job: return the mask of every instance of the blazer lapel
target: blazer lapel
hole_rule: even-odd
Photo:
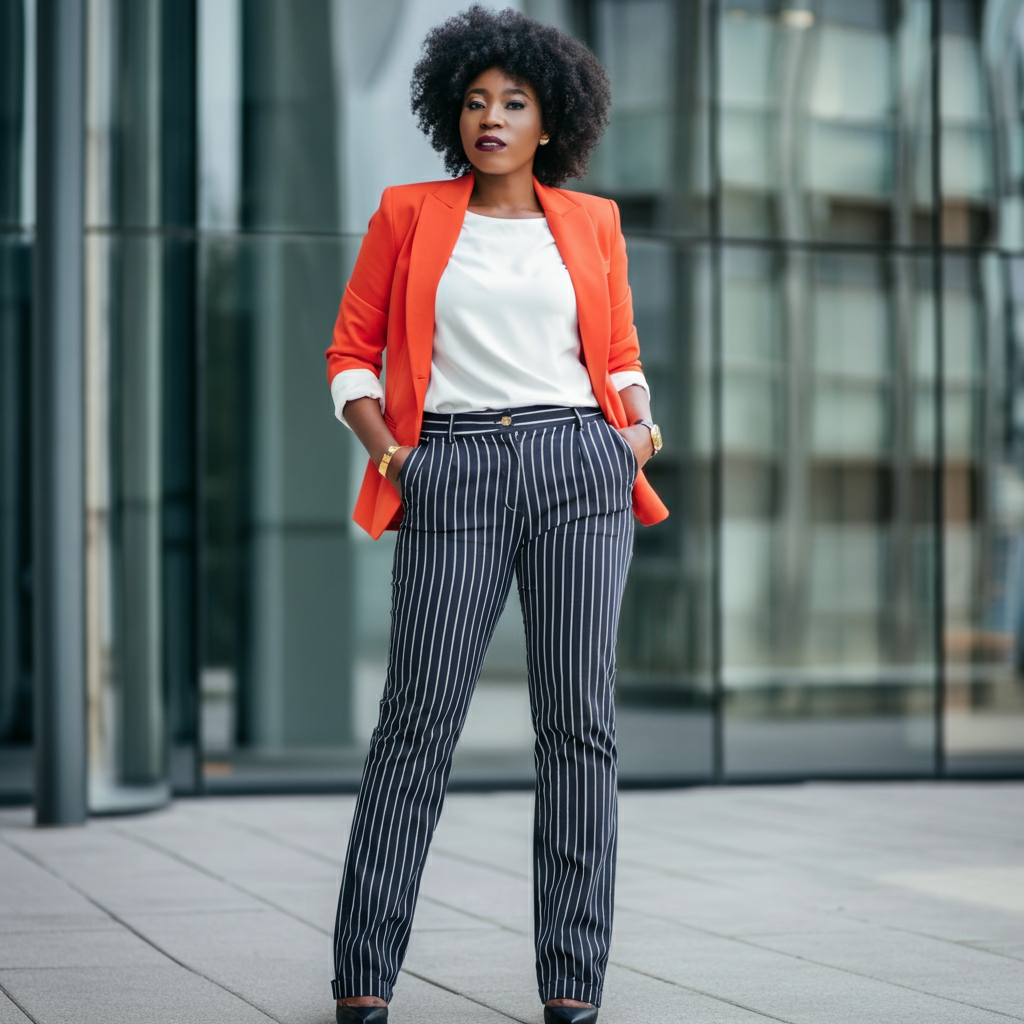
[[[594,226],[584,207],[557,190],[548,188],[535,181],[535,190],[548,219],[548,224],[573,285],[576,296],[580,334],[584,358],[595,394],[600,404],[604,405],[611,324],[607,281]]]
[[[469,175],[444,182],[438,190],[425,197],[419,214],[411,247],[406,308],[406,330],[413,383],[419,406],[422,410],[430,374],[433,342],[436,289],[461,231],[473,184],[473,176]]]

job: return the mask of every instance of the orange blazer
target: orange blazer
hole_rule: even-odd
[[[400,445],[417,445],[420,436],[425,396],[431,369],[436,289],[460,233],[473,185],[472,173],[456,179],[387,188],[371,221],[341,303],[331,346],[326,352],[329,382],[343,370],[362,368],[380,375],[386,349],[385,420]],[[597,401],[609,422],[616,427],[628,426],[624,407],[610,379],[610,373],[641,369],[627,273],[626,251],[616,204],[607,199],[544,186],[535,180],[536,193],[575,290],[583,355]],[[396,490],[369,461],[352,518],[375,539],[401,522],[402,506]],[[641,472],[633,489],[633,511],[645,526],[664,520],[669,513]]]

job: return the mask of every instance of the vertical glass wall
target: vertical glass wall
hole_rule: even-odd
[[[151,806],[166,800],[173,784],[188,790],[195,775],[195,433],[195,127],[195,7],[189,0],[89,0],[87,25],[86,418],[87,654],[90,810],[100,812]]]
[[[795,777],[1020,773],[1024,752],[1024,0],[522,0],[523,10],[585,38],[611,73],[612,123],[580,188],[616,199],[623,214],[643,357],[668,445],[649,475],[673,512],[668,522],[638,532],[619,641],[618,722],[623,783]],[[444,176],[408,112],[408,78],[426,30],[465,5],[446,0],[88,0],[87,447],[91,801],[94,811],[153,805],[176,791],[312,788],[355,784],[383,687],[393,536],[373,543],[349,519],[366,456],[333,415],[321,357],[367,221],[387,184]],[[0,793],[10,800],[30,791],[31,693],[27,360],[31,306],[33,0],[0,0]],[[529,784],[533,759],[521,622],[514,591],[495,638],[457,757],[456,782]]]
[[[627,235],[633,301],[645,370],[652,389],[653,414],[672,443],[645,471],[671,510],[671,518],[655,528],[638,530],[623,612],[618,653],[617,711],[621,767],[625,779],[706,778],[713,774],[715,757],[715,597],[712,486],[715,402],[713,378],[715,251],[708,243],[712,217],[710,147],[710,10],[706,5],[665,0],[595,0],[581,29],[610,73],[613,99],[610,128],[593,158],[589,178],[578,187],[616,199]]]
[[[865,0],[777,5],[726,0],[719,19],[719,109],[723,247],[722,266],[722,682],[726,693],[725,772],[730,776],[927,772],[934,763],[936,576],[939,554],[932,498],[938,453],[935,425],[935,328],[932,260],[928,248],[932,218],[930,4]]]
[[[1011,0],[984,4],[945,2],[941,30],[942,216],[944,292],[943,373],[945,476],[943,516],[945,543],[945,708],[943,736],[947,766],[957,773],[988,773],[1024,763],[1024,618],[1021,614],[1022,473],[1021,419],[1022,379],[1020,368],[1024,322],[1020,314],[1024,165],[1021,146],[1024,4]]]
[[[34,219],[34,163],[32,122],[34,115],[34,5],[28,0],[0,0],[0,798],[25,799],[31,791],[32,690],[31,668],[28,391],[31,330],[31,262]]]

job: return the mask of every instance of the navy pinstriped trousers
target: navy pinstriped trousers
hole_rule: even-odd
[[[612,923],[617,825],[614,704],[615,646],[621,600],[632,549],[631,492],[638,466],[628,444],[597,410],[538,408],[425,417],[421,444],[407,456],[401,475],[405,512],[394,557],[391,637],[386,685],[358,796],[340,894],[335,934],[335,997],[374,995],[389,1001],[407,948],[425,858],[443,803],[452,757],[488,647],[515,574],[524,618],[537,777],[534,838],[535,938],[540,999],[569,998],[600,1005]]]

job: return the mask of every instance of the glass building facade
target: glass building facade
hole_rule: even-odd
[[[673,512],[668,522],[638,532],[619,641],[618,724],[622,782],[640,784],[784,778],[1017,775],[1024,773],[1024,1],[998,0],[521,0],[524,11],[586,39],[610,71],[614,100],[611,125],[580,188],[614,198],[622,210],[643,359],[667,443],[649,475]],[[444,176],[408,111],[408,79],[425,31],[464,4],[431,0],[88,0],[86,51],[86,533],[90,807],[97,811],[157,804],[171,792],[336,788],[354,785],[377,712],[389,623],[391,538],[372,543],[349,519],[365,456],[333,415],[321,357],[366,223],[385,185]],[[31,789],[32,677],[28,411],[34,193],[34,0],[0,1],[0,798],[23,799]],[[533,771],[521,620],[513,593],[486,664],[455,765],[459,785],[528,784]]]

